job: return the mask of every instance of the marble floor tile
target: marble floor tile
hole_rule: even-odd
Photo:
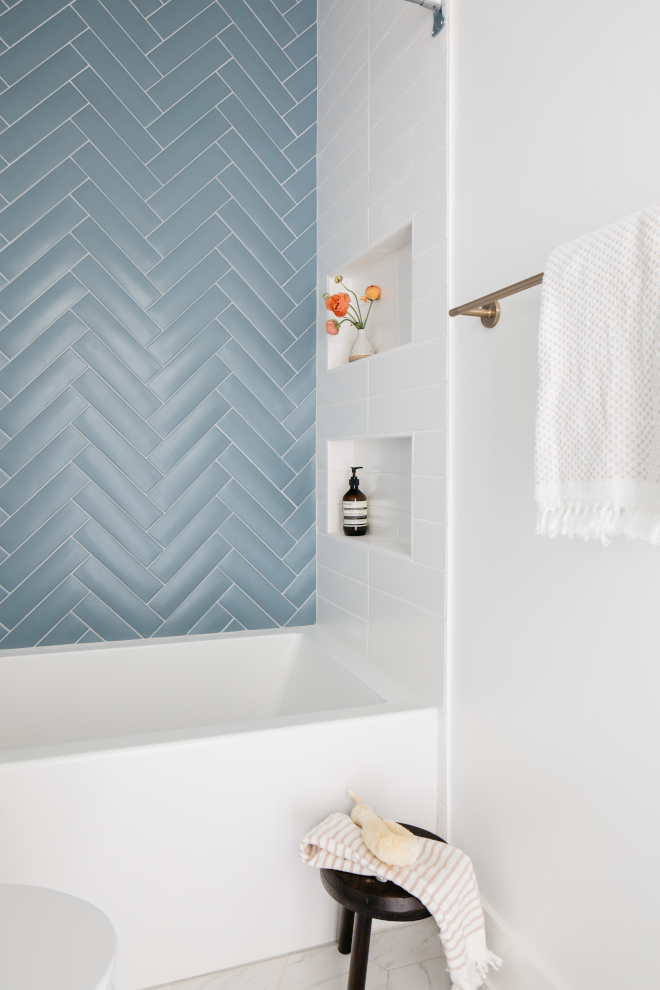
[[[287,957],[279,957],[245,966],[175,983],[173,990],[278,990],[283,971],[287,962]]]
[[[433,917],[420,922],[407,924],[398,927],[373,934],[370,949],[370,959],[386,969],[398,968],[409,964],[422,962],[443,956],[442,948],[438,934],[438,927]]]
[[[446,970],[446,964],[444,956],[441,960],[437,958],[391,970],[388,975],[387,990],[450,990],[451,982],[449,974]]]
[[[369,963],[367,978],[366,990],[386,990],[388,973],[376,964]],[[320,982],[312,984],[315,990],[346,990],[348,977],[346,973],[342,975],[324,979]]]
[[[328,944],[285,956],[169,984],[151,990],[346,990],[350,956],[338,953],[337,942]],[[366,990],[450,990],[450,981],[436,923],[431,919],[420,922],[396,926],[372,932]]]
[[[337,942],[294,954],[289,956],[279,990],[345,990],[350,960],[350,956],[341,954],[337,951]],[[372,965],[370,961],[367,978],[367,990],[385,990],[386,974],[378,964]]]

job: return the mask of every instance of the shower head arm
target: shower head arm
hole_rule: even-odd
[[[444,4],[444,0],[407,0],[433,12],[433,25],[432,36],[435,37],[441,30],[445,23],[445,19],[443,10]]]

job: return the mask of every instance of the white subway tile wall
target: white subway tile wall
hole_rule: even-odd
[[[400,0],[319,0],[318,237],[318,619],[330,632],[444,710],[446,493],[446,340],[447,325],[446,194],[446,31],[432,39],[430,13]],[[345,326],[338,338],[327,338],[322,293],[328,290],[328,278],[341,273],[358,295],[371,282],[385,289],[368,328],[377,355],[352,365],[346,363],[354,334]],[[360,486],[371,501],[372,532],[360,539],[341,535],[340,502],[352,464],[365,464]],[[438,828],[446,828],[444,738],[440,741]],[[398,527],[394,541],[384,541],[383,519]]]

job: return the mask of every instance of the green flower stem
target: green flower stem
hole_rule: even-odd
[[[361,309],[360,307],[358,298],[355,292],[346,286],[344,288],[353,295],[356,301],[357,311],[356,316],[358,323],[356,323],[356,327],[360,329],[364,328],[364,323],[362,319]],[[348,308],[353,308],[352,306]],[[356,311],[353,309],[354,313]]]

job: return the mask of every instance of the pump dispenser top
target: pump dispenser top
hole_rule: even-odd
[[[355,472],[363,466],[351,467],[352,475],[349,479],[349,490],[343,495],[343,533],[348,536],[358,536],[366,534],[368,521],[368,505],[367,498],[359,488],[359,480]]]

